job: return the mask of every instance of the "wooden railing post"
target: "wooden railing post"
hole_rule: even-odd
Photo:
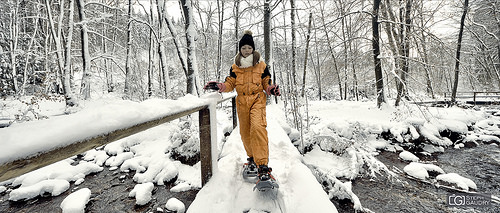
[[[476,96],[477,92],[475,92],[473,93],[473,97],[474,107],[476,104]]]
[[[236,103],[236,97],[233,97],[232,100],[232,112],[233,126],[233,130],[237,125],[237,118]]]
[[[212,167],[212,159],[211,134],[210,111],[208,107],[207,107],[199,111],[199,119],[200,141],[200,150],[201,172],[202,186],[204,186],[208,181],[213,174]]]

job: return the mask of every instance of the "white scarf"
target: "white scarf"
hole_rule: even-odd
[[[250,56],[245,57],[241,57],[241,62],[240,60],[241,65],[240,68],[247,68],[253,66],[253,54],[248,55]]]

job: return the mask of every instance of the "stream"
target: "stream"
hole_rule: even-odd
[[[128,197],[129,192],[137,185],[133,181],[134,172],[124,173],[116,170],[111,171],[105,166],[103,171],[93,174],[87,175],[84,182],[77,186],[72,183],[69,190],[58,196],[54,197],[48,196],[35,198],[31,200],[14,202],[8,200],[8,193],[5,192],[0,195],[0,212],[5,213],[9,212],[16,213],[33,213],[52,212],[50,213],[63,212],[59,206],[64,199],[71,193],[81,188],[89,188],[92,192],[90,200],[86,207],[85,212],[91,213],[116,212],[129,212],[133,213],[138,212],[158,212],[156,208],[162,208],[165,212],[165,205],[168,200],[173,197],[177,198],[185,204],[186,208],[191,204],[199,190],[192,190],[178,193],[170,192],[170,188],[174,186],[173,184],[167,184],[163,186],[156,185],[153,191],[152,200],[147,204],[143,206],[139,206],[135,205],[135,197]]]
[[[460,192],[444,187],[437,187],[431,184],[411,179],[402,173],[393,178],[388,178],[384,175],[376,178],[362,177],[352,181],[352,190],[359,198],[363,207],[375,212],[500,212],[500,204],[494,203],[486,207],[451,207],[447,205],[447,196]],[[478,193],[500,195],[500,177],[498,173],[500,170],[500,148],[496,145],[482,144],[476,147],[458,149],[448,148],[442,153],[423,159],[425,163],[431,163],[440,167],[447,173],[456,173],[475,182]],[[404,166],[409,164],[401,160],[397,153],[383,151],[376,157],[390,169],[403,171]],[[340,212],[354,212],[352,206],[349,202],[334,200],[334,203]]]

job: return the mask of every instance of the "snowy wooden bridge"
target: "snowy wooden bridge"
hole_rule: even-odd
[[[273,168],[273,174],[277,179],[280,187],[276,196],[270,197],[257,191],[253,191],[254,184],[243,181],[241,174],[242,170],[242,165],[246,157],[237,127],[227,139],[226,143],[218,151],[217,138],[215,108],[218,103],[233,99],[233,125],[236,125],[236,113],[234,109],[234,94],[222,97],[217,93],[204,99],[195,97],[194,104],[187,106],[183,101],[167,103],[165,108],[144,108],[151,113],[143,111],[125,114],[119,112],[109,116],[123,119],[131,121],[139,114],[146,114],[134,123],[124,123],[116,122],[112,125],[95,119],[92,124],[94,131],[77,131],[81,124],[52,128],[48,126],[46,130],[31,133],[34,129],[29,125],[12,126],[12,134],[7,131],[2,132],[2,139],[1,144],[6,146],[0,151],[0,182],[13,178],[45,166],[68,158],[184,116],[199,112],[201,170],[202,187],[187,212],[323,212],[327,213],[337,212],[335,207],[308,167],[302,163],[302,157],[298,151],[293,145],[284,130],[273,116],[278,113],[268,113],[268,123],[270,159],[269,166]],[[65,135],[64,131],[77,129],[76,133],[70,137],[56,137],[61,135]],[[62,122],[68,119],[82,119],[69,114]],[[30,132],[30,134],[14,134],[20,132]],[[78,122],[87,122],[84,119]],[[45,120],[41,123],[51,120]]]
[[[200,99],[200,103],[181,108],[172,103],[172,107],[165,107],[165,112],[160,112],[156,115],[130,124],[123,125],[118,123],[113,126],[103,126],[103,130],[91,133],[84,134],[74,138],[64,138],[51,144],[44,146],[49,141],[53,141],[54,135],[62,135],[69,129],[78,129],[80,126],[56,129],[52,129],[51,135],[42,135],[34,140],[23,137],[29,136],[31,130],[29,127],[24,130],[27,134],[7,135],[2,139],[2,145],[4,145],[0,159],[0,182],[13,178],[48,165],[85,152],[92,149],[102,146],[178,118],[198,112],[199,113],[200,145],[201,170],[202,184],[205,184],[213,174],[213,168],[216,167],[216,158],[212,157],[216,154],[217,150],[215,133],[216,133],[215,125],[211,125],[215,116],[215,105],[231,99],[233,103],[233,126],[236,126],[235,93],[224,96],[214,94],[204,99]],[[135,117],[135,114],[131,113],[128,115],[115,115],[118,116],[130,116]],[[42,144],[42,146],[30,148],[33,144]],[[99,121],[96,121],[97,124],[92,124],[99,128]],[[52,127],[47,126],[48,130]]]
[[[472,91],[470,92],[457,92],[456,97],[456,101],[462,102],[466,104],[473,105],[500,105],[500,91],[481,92],[477,91]],[[451,93],[447,92],[448,93],[444,93],[443,100],[418,101],[412,102],[414,104],[424,105],[441,106],[447,106],[451,105]]]

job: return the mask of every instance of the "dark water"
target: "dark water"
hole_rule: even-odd
[[[63,212],[59,206],[66,196],[72,192],[82,188],[89,188],[92,192],[90,200],[86,207],[85,212],[95,213],[110,212],[155,212],[158,207],[162,208],[165,211],[164,207],[169,198],[175,197],[184,203],[187,208],[192,202],[196,196],[197,190],[177,193],[170,192],[170,188],[172,188],[173,184],[162,186],[155,185],[153,192],[152,200],[147,204],[143,206],[135,206],[135,197],[129,198],[128,193],[134,188],[135,184],[132,179],[134,172],[124,173],[117,171],[110,171],[105,166],[103,171],[98,173],[86,176],[85,181],[78,186],[71,185],[69,190],[62,194],[56,197],[40,197],[28,201],[18,202],[8,201],[8,193],[4,193],[0,195],[0,212],[24,212],[28,213],[43,212]]]
[[[500,212],[500,204],[494,203],[488,207],[471,207],[451,208],[446,205],[446,197],[458,191],[441,187],[437,187],[431,184],[414,180],[403,174],[399,174],[394,178],[387,178],[387,176],[382,175],[377,178],[363,177],[357,179],[352,182],[352,187],[353,191],[359,198],[363,207],[375,212]],[[456,173],[475,182],[477,186],[477,192],[500,195],[500,147],[492,145],[481,145],[477,147],[457,149],[450,148],[445,150],[445,152],[423,160],[427,161],[442,168],[447,173]],[[377,158],[385,164],[393,171],[402,170],[408,163],[400,160],[397,153],[383,151]],[[338,201],[334,201],[340,212],[354,212],[352,206]]]

